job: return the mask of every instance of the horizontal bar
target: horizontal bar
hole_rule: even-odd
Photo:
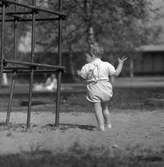
[[[32,11],[26,11],[28,12],[21,11],[17,12],[19,11],[12,11],[10,12],[6,12],[7,15],[16,15],[14,14],[19,15],[23,14],[21,15],[25,14],[23,15],[28,14],[32,14]],[[1,13],[0,13],[1,16],[3,14]]]
[[[35,69],[28,67],[19,67],[13,66],[15,67],[5,67],[3,71],[3,73],[15,73],[13,72],[18,73],[29,73],[33,70],[35,73],[46,72],[44,73],[55,72],[60,70],[62,69]]]
[[[23,67],[19,66],[21,67],[17,66],[8,66],[3,68],[6,70],[32,70],[32,69],[36,71],[39,70],[44,70],[42,69],[33,69],[33,67]],[[55,69],[45,69],[43,69],[48,71],[49,70],[51,71],[52,70],[57,70]]]
[[[18,21],[32,21],[32,18],[25,18],[22,16],[19,15],[26,14],[32,14],[32,12],[8,12],[6,13],[9,17],[13,17]],[[44,18],[39,17],[41,18],[36,18],[36,21],[49,21],[58,20],[61,18],[59,17],[42,17]],[[15,20],[7,19],[4,21],[13,21]],[[66,19],[64,17],[61,19]],[[3,14],[1,13],[0,13],[1,16]]]
[[[56,65],[41,64],[39,63],[26,62],[20,61],[9,60],[5,59],[4,62],[4,64],[8,63],[15,64],[23,65],[33,67],[40,67],[51,68],[55,69],[64,70],[64,66]]]
[[[10,69],[4,68],[3,73],[29,73],[30,74],[32,70],[33,69],[14,69],[8,68]],[[50,73],[59,71],[59,69],[54,69],[48,70],[42,69],[44,70],[40,69],[38,70],[33,70],[35,74],[36,72],[37,74],[40,73]]]
[[[5,3],[7,3],[17,5],[22,7],[31,9],[35,11],[39,11],[48,13],[53,14],[60,16],[66,17],[64,16],[66,15],[60,12],[50,10],[39,7],[38,7],[31,5],[26,5],[15,1],[9,0],[5,0]],[[3,4],[3,2],[4,0],[0,0]]]
[[[3,69],[8,70],[18,70],[16,69],[21,70],[28,70],[32,68],[26,67],[18,67],[14,66],[12,67],[6,67]]]
[[[5,22],[14,22],[16,20],[18,22],[28,22],[33,20],[31,19],[24,19],[18,16],[19,17],[15,16],[15,19],[6,19]],[[36,18],[35,22],[36,21],[52,21],[59,20],[59,17],[55,17],[57,18]],[[2,21],[1,19],[0,22]]]

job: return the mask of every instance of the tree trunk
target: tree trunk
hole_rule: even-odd
[[[132,57],[130,57],[130,78],[133,78],[134,76],[134,62]]]
[[[69,49],[69,63],[70,69],[70,73],[72,77],[73,81],[75,81],[75,70],[73,60],[73,55],[72,46],[70,46]]]

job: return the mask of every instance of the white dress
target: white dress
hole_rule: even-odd
[[[80,73],[81,77],[85,79],[87,82],[87,100],[94,103],[97,102],[102,102],[109,101],[113,95],[113,92],[112,85],[109,80],[109,76],[113,75],[116,71],[113,65],[112,66],[109,62],[105,62],[98,58],[96,59],[90,63],[87,64],[83,66]]]

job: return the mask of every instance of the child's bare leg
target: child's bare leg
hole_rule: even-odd
[[[109,102],[102,102],[102,110],[105,122],[106,126],[109,128],[113,127],[111,125],[111,118],[108,105],[109,105]]]
[[[101,103],[99,102],[93,104],[95,112],[96,117],[100,130],[104,131],[104,119],[102,111]]]

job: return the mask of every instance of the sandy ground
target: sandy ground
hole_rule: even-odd
[[[105,132],[101,132],[96,129],[96,122],[95,117],[93,113],[74,113],[76,112],[62,113],[60,115],[60,127],[56,129],[52,126],[55,121],[55,115],[51,112],[36,112],[32,113],[31,118],[31,129],[26,131],[26,112],[18,112],[12,113],[11,118],[11,122],[12,124],[10,128],[4,127],[3,122],[5,121],[6,113],[0,113],[0,120],[1,124],[0,129],[0,154],[17,153],[27,151],[43,150],[58,151],[64,151],[76,143],[77,143],[83,147],[87,147],[91,146],[96,147],[102,146],[107,147],[113,147],[117,144],[118,148],[123,150],[129,148],[141,147],[142,148],[156,150],[154,151],[163,150],[164,152],[164,115],[163,111],[158,110],[150,112],[149,111],[141,112],[134,110],[129,111],[127,110],[124,112],[117,112],[113,111],[111,115],[113,128],[108,130],[107,128]]]

